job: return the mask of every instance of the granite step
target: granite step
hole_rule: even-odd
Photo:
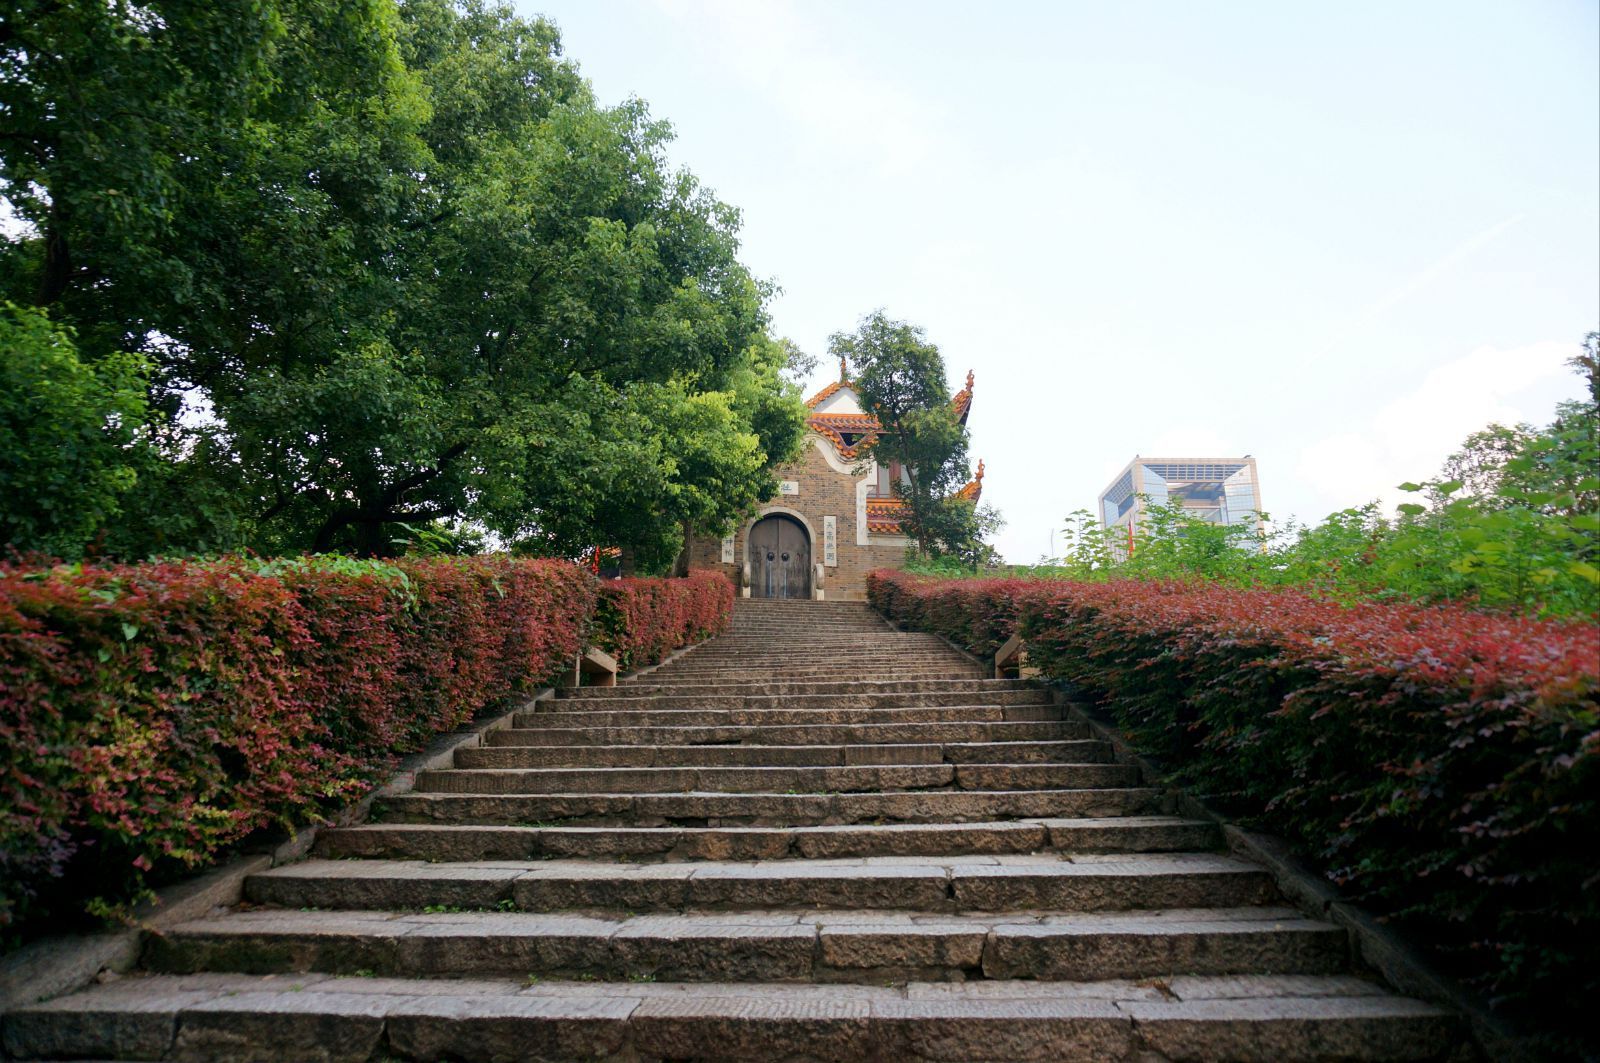
[[[877,764],[813,767],[740,766],[724,767],[458,768],[417,772],[414,792],[495,794],[608,793],[883,793],[924,790],[957,790],[976,791],[1104,788],[1137,785],[1139,770],[1130,764],[1083,763],[939,764]]]
[[[751,649],[739,654],[720,653],[709,650],[692,651],[679,656],[655,672],[690,672],[708,667],[741,671],[754,675],[785,669],[833,669],[833,678],[852,677],[857,673],[839,666],[841,662],[862,663],[879,663],[896,670],[914,661],[921,672],[963,665],[981,665],[985,663],[946,646],[906,647],[872,650],[861,648],[838,648],[816,653],[801,652],[773,653],[772,643],[781,639],[766,639],[767,646],[763,650]]]
[[[786,667],[836,667],[835,675],[850,675],[849,670],[838,667],[842,663],[945,666],[958,661],[970,661],[947,646],[930,644],[869,651],[842,642],[834,646],[820,645],[802,652],[785,654],[773,662]],[[733,667],[755,673],[765,669],[760,657],[772,654],[774,638],[753,639],[750,647],[729,647],[685,655],[672,663],[673,670],[692,671],[707,667]]]
[[[375,823],[323,831],[318,838],[318,855],[334,859],[354,857],[446,861],[550,859],[717,860],[831,859],[872,856],[948,856],[1055,851],[1101,853],[1200,851],[1219,848],[1222,838],[1216,824],[1172,817],[1125,816],[1100,819],[1047,819],[946,824],[841,825],[782,828],[744,827],[693,828],[663,827],[544,827]]]
[[[843,629],[803,632],[787,631],[778,627],[728,634],[703,644],[680,655],[677,660],[700,659],[716,656],[730,656],[739,649],[772,658],[775,650],[780,650],[784,658],[814,659],[826,652],[836,651],[857,654],[889,655],[898,652],[917,652],[931,654],[958,655],[962,652],[943,639],[934,635],[885,632],[860,632]]]
[[[670,745],[711,746],[742,744],[777,745],[822,745],[840,743],[884,744],[930,742],[1045,741],[1083,739],[1088,728],[1077,720],[1014,721],[996,720],[973,722],[959,720],[840,724],[729,724],[575,727],[514,727],[487,732],[485,739],[489,746]]]
[[[492,795],[414,792],[382,798],[376,817],[385,822],[624,826],[808,826],[885,822],[918,823],[964,823],[1040,817],[1093,818],[1163,812],[1164,794],[1156,789],[1123,787],[1110,789],[1007,791],[918,791],[898,793],[704,793]]]
[[[824,639],[800,636],[798,645],[781,645],[797,641],[789,635],[764,634],[743,639],[728,638],[684,654],[673,662],[674,666],[692,667],[710,662],[732,663],[753,671],[766,667],[770,663],[790,666],[832,664],[840,660],[911,661],[946,662],[971,659],[941,640],[930,636],[914,640],[902,640],[889,645],[864,644],[858,636]]]
[[[1348,964],[1346,933],[1332,924],[1306,919],[1293,909],[1258,907],[1064,914],[1048,912],[933,914],[912,911],[778,910],[601,916],[569,913],[249,910],[175,925],[147,940],[144,966],[158,973],[188,974],[205,971],[253,974],[319,973],[397,975],[426,971],[432,977],[580,977],[617,981],[650,978],[678,981],[832,982],[1030,978],[1069,981],[1192,975],[1339,973]]]
[[[702,695],[775,696],[789,697],[800,694],[847,695],[860,693],[915,694],[955,691],[1009,691],[1039,689],[1035,684],[1014,679],[947,678],[916,680],[836,680],[804,682],[773,681],[762,677],[712,684],[676,684],[661,682],[650,674],[612,687],[587,687],[558,691],[556,700],[561,703],[614,700],[618,698],[667,696],[682,697]]]
[[[244,895],[249,902],[289,908],[346,909],[499,909],[529,912],[592,911],[742,910],[784,908],[899,909],[930,913],[1001,912],[1040,909],[1075,912],[1179,908],[1241,908],[1277,899],[1271,876],[1257,866],[1215,853],[1105,854],[1040,853],[941,857],[861,857],[824,860],[721,861],[632,863],[571,860],[473,861],[442,864],[413,860],[309,860],[249,876]]]
[[[706,694],[692,693],[634,694],[621,687],[622,694],[594,697],[579,693],[540,702],[532,715],[556,715],[597,711],[626,711],[632,709],[679,709],[702,710],[737,709],[813,709],[938,707],[980,705],[1051,705],[1050,693],[1039,689],[982,687],[910,693],[869,689],[834,693],[775,694],[732,691]]]
[[[835,666],[812,666],[793,668],[776,667],[757,671],[746,668],[712,668],[693,670],[652,671],[622,681],[616,689],[627,689],[631,684],[646,681],[660,685],[702,685],[731,681],[738,682],[772,680],[779,681],[825,682],[837,679],[841,672],[861,681],[892,681],[930,679],[992,679],[992,668],[968,662],[951,664],[941,664],[915,669],[891,666],[867,665],[852,665],[847,668]]]
[[[569,746],[504,745],[462,748],[454,754],[455,768],[700,767],[747,766],[839,766],[859,764],[949,764],[1059,762],[1064,763],[1104,763],[1112,760],[1111,743],[1093,740],[1002,741],[986,742],[804,745],[682,745],[636,744]]]
[[[1234,1060],[1245,1062],[1442,1059],[1457,1042],[1461,1029],[1448,1013],[1351,976],[1175,976],[1156,985],[1116,979],[1079,983],[1016,981],[914,982],[901,986],[643,982],[526,981],[523,972],[514,978],[435,981],[320,975],[155,975],[123,979],[12,1013],[4,1022],[4,1047],[15,1058],[219,1060],[254,1063],[306,1060],[358,1063],[380,1058],[428,1063],[442,1059],[495,1060],[828,1060],[841,1062],[989,1060],[993,1063],[1056,1063],[1111,1059]]]
[[[568,712],[545,710],[515,713],[514,726],[522,728],[553,727],[713,725],[722,724],[778,725],[783,724],[828,724],[918,722],[987,722],[1060,719],[1065,714],[1059,706],[1043,703],[999,705],[931,705],[840,708],[814,707],[810,708],[588,709]]]
[[[841,676],[864,677],[871,675],[887,675],[910,679],[929,677],[962,678],[991,678],[993,669],[964,659],[958,661],[932,656],[908,658],[900,655],[881,657],[859,657],[842,654],[835,654],[815,661],[795,661],[770,668],[752,668],[734,658],[672,663],[670,677],[701,680],[779,678],[803,677],[824,680]],[[660,673],[652,672],[638,678],[657,678]]]

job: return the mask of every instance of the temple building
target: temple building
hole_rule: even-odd
[[[808,399],[808,429],[801,457],[777,471],[780,493],[724,539],[696,538],[690,547],[690,567],[724,571],[747,597],[864,600],[867,572],[877,568],[901,566],[909,543],[900,528],[901,503],[894,497],[893,482],[906,479],[898,464],[881,465],[867,453],[881,425],[865,410],[842,361],[839,379]],[[952,406],[963,425],[972,405],[974,376],[969,371],[964,388],[952,397]],[[976,502],[980,497],[984,469],[980,461],[976,478],[960,490],[960,496]]]

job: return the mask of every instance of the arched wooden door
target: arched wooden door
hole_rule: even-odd
[[[801,599],[811,598],[811,552],[809,536],[803,526],[791,517],[773,514],[753,524],[749,536],[748,545],[751,568],[751,597]]]

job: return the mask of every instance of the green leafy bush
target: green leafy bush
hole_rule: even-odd
[[[136,462],[130,458],[147,418],[145,391],[151,369],[147,360],[128,354],[111,354],[92,364],[79,358],[72,330],[54,324],[44,312],[0,302],[0,500],[0,550],[7,546],[75,558],[118,512],[120,500],[136,481]]]

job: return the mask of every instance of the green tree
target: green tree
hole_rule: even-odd
[[[80,358],[70,329],[55,324],[41,311],[0,302],[0,500],[0,547],[77,559],[119,512],[123,497],[135,483],[142,429],[147,419],[145,391],[150,370],[147,360],[131,354],[112,354],[91,365]]]
[[[903,528],[921,554],[974,552],[981,533],[975,509],[949,497],[970,478],[967,431],[954,412],[946,386],[944,363],[937,347],[926,340],[924,331],[908,323],[889,319],[881,309],[862,317],[854,333],[837,332],[830,337],[829,353],[847,360],[853,370],[851,378],[866,408],[878,419],[882,429],[869,445],[871,455],[882,464],[898,463],[906,478],[893,486],[904,505]]]
[[[294,0],[228,5],[100,5],[84,2],[15,4],[0,44],[0,102],[29,117],[26,136],[0,142],[6,196],[33,229],[3,249],[10,279],[109,349],[146,349],[159,364],[153,391],[167,422],[159,449],[169,463],[130,499],[125,552],[250,545],[266,553],[340,549],[382,555],[411,540],[400,529],[465,518],[536,550],[613,543],[668,556],[690,523],[720,524],[768,488],[770,464],[792,451],[802,429],[799,399],[778,379],[785,357],[766,333],[769,292],[736,260],[738,214],[664,159],[670,130],[637,101],[602,109],[562,52],[554,27],[475,2]],[[124,107],[135,151],[97,150],[91,162],[73,165],[48,117],[84,98],[83,128],[104,133]],[[129,207],[128,224],[110,225],[91,206],[108,197]]]

